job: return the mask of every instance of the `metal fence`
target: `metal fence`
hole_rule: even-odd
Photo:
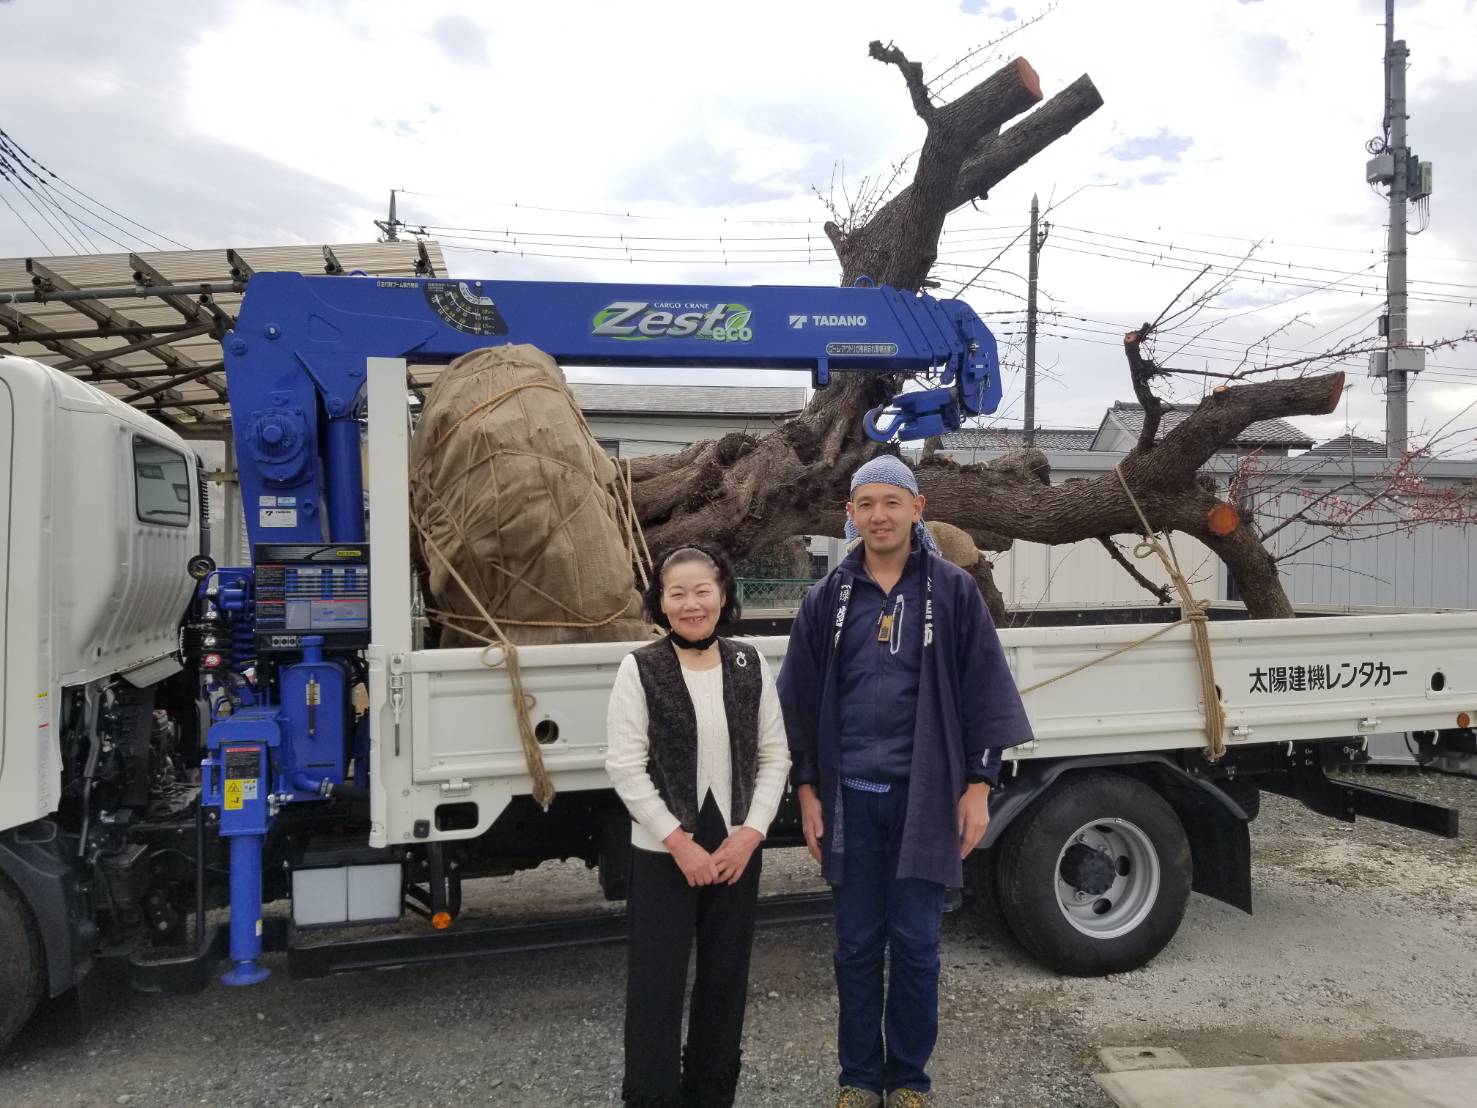
[[[738,578],[736,583],[739,601],[745,610],[761,610],[792,609],[798,607],[806,591],[815,581],[807,579]]]

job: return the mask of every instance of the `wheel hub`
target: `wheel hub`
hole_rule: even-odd
[[[1059,909],[1070,925],[1083,934],[1098,940],[1114,939],[1134,931],[1152,912],[1159,894],[1161,871],[1157,850],[1147,833],[1129,820],[1115,816],[1105,816],[1082,824],[1064,840],[1053,875]]]
[[[1104,851],[1090,847],[1082,843],[1074,843],[1064,851],[1060,864],[1060,875],[1067,884],[1089,896],[1097,896],[1108,890],[1113,884],[1117,874],[1114,860]]]

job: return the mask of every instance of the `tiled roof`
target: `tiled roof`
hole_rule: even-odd
[[[975,450],[1010,450],[1025,446],[1024,430],[1020,428],[991,427],[967,429],[941,436],[941,449],[948,451]],[[1097,433],[1092,429],[1050,429],[1038,428],[1035,432],[1035,447],[1047,451],[1089,451]]]
[[[1387,446],[1383,443],[1353,435],[1347,434],[1320,444],[1308,451],[1308,455],[1315,456],[1338,457],[1387,457]]]
[[[1269,419],[1250,424],[1231,444],[1241,447],[1275,446],[1295,449],[1312,447],[1313,441],[1311,437],[1287,421],[1280,419]],[[1142,431],[1144,412],[1138,403],[1118,401],[1107,414],[1132,434]],[[1166,405],[1159,432],[1161,438],[1195,411],[1196,405]]]
[[[683,386],[571,382],[570,387],[580,408],[587,414],[618,413],[653,415],[709,415],[735,417],[783,418],[798,414],[805,406],[805,389],[800,387],[701,385]]]

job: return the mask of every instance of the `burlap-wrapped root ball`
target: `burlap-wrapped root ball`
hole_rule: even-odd
[[[554,360],[530,345],[506,345],[466,354],[445,369],[429,394],[411,444],[410,491],[416,552],[429,584],[428,606],[443,629],[442,646],[478,645],[496,637],[469,591],[515,645],[637,640],[651,637],[642,620],[621,504],[615,494],[618,470],[591,434]]]

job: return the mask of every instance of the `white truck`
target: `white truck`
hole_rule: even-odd
[[[630,825],[604,773],[606,699],[627,644],[522,647],[519,665],[543,767],[558,792],[547,811],[534,802],[507,670],[496,651],[421,648],[410,548],[406,358],[374,355],[341,363],[359,375],[367,410],[369,545],[329,533],[323,543],[259,545],[255,567],[219,568],[202,559],[200,465],[184,441],[147,417],[62,374],[21,358],[0,358],[0,495],[3,505],[4,725],[0,735],[0,1045],[11,1038],[43,999],[72,997],[100,958],[124,961],[137,988],[200,989],[229,948],[230,984],[259,980],[261,951],[285,950],[290,971],[303,976],[613,939],[617,917],[517,926],[457,927],[462,881],[576,857],[597,868],[607,897],[623,897]],[[1175,609],[1075,611],[1058,626],[1001,630],[1010,665],[1022,689],[1065,674],[1025,696],[1037,738],[1008,757],[974,875],[997,901],[1011,931],[1031,954],[1062,973],[1099,974],[1141,966],[1173,939],[1192,889],[1251,911],[1249,825],[1264,787],[1343,821],[1360,815],[1452,836],[1456,812],[1324,775],[1374,732],[1407,732],[1459,759],[1471,748],[1471,713],[1477,712],[1477,613],[1361,615],[1254,622],[1227,606],[1209,624],[1215,675],[1225,708],[1224,757],[1208,759],[1200,675],[1188,625],[1121,652]],[[280,468],[291,398],[252,410],[229,377],[238,437]],[[293,583],[333,578],[336,622],[320,636],[315,603],[294,599]],[[762,909],[771,922],[824,917],[824,897],[781,898]],[[339,929],[400,918],[409,909],[429,922],[392,935]],[[800,844],[794,812],[787,804],[768,845]],[[784,660],[784,637],[754,639],[776,666]],[[305,511],[280,493],[263,512]],[[262,901],[290,900],[286,913],[263,916]],[[230,901],[230,924],[212,925],[210,912]],[[250,289],[237,332],[252,333]]]

